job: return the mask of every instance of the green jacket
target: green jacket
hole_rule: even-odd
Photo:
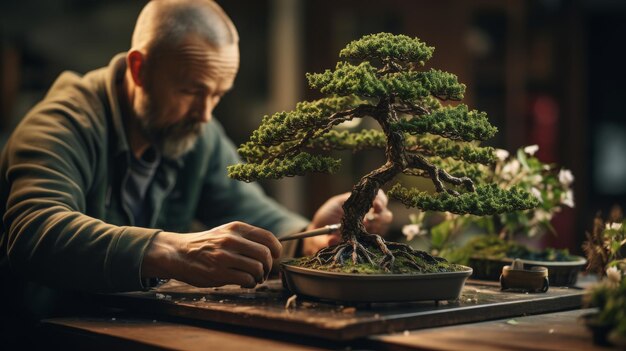
[[[228,179],[225,166],[239,162],[234,146],[216,121],[208,123],[193,150],[178,160],[162,160],[146,196],[152,211],[150,228],[133,227],[133,215],[122,205],[121,191],[130,157],[117,98],[116,85],[123,77],[125,67],[124,54],[120,54],[106,67],[91,72],[82,77],[69,71],[61,74],[44,99],[30,111],[13,133],[0,156],[0,203],[7,205],[2,208],[2,227],[0,231],[0,272],[3,277],[23,277],[46,286],[100,292],[129,291],[143,288],[140,277],[143,254],[154,236],[160,231],[188,232],[193,219],[211,227],[238,220],[267,229],[276,234],[298,231],[309,223],[303,218],[291,213],[266,196],[258,185]]]

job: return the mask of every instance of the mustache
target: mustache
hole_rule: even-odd
[[[184,120],[178,123],[174,124],[162,129],[160,134],[163,136],[169,136],[174,137],[181,136],[185,136],[189,134],[199,134],[203,126],[202,122]]]

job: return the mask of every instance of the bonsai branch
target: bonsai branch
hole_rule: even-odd
[[[416,104],[409,103],[407,102],[395,108],[396,111],[399,112],[412,115],[418,115],[418,116],[430,114],[431,112],[430,110],[425,107],[414,105]]]
[[[412,154],[414,155],[408,155],[409,167],[414,168],[422,169],[428,172],[437,192],[441,192],[445,191],[454,196],[458,196],[459,194],[456,190],[450,189],[446,189],[443,184],[444,181],[450,184],[458,186],[459,185],[463,185],[468,191],[475,192],[474,182],[468,177],[454,177],[444,170],[429,162],[423,156]]]
[[[324,126],[318,125],[318,129],[310,129],[302,138],[299,142],[285,150],[274,155],[269,159],[275,159],[282,156],[287,156],[301,149],[313,138],[318,137],[328,132],[335,126],[344,122],[352,120],[354,118],[361,118],[371,113],[375,110],[369,105],[362,104],[353,109],[337,112],[327,118],[328,122]]]

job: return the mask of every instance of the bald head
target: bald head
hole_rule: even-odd
[[[160,49],[176,47],[191,35],[197,36],[213,46],[218,47],[238,43],[238,34],[231,20],[221,8],[213,0],[152,0],[144,8],[138,18],[132,37],[131,49],[149,52]]]

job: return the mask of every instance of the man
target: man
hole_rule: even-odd
[[[138,18],[129,51],[114,57],[109,66],[81,76],[68,72],[62,74],[53,85],[43,101],[34,107],[15,130],[0,158],[0,200],[3,204],[0,237],[0,271],[4,293],[12,292],[2,300],[36,319],[50,313],[66,295],[60,291],[114,292],[149,288],[154,278],[172,278],[203,287],[231,284],[252,287],[266,279],[274,260],[281,255],[294,255],[296,246],[282,248],[275,236],[339,222],[347,194],[334,197],[320,208],[311,222],[289,212],[264,195],[258,186],[226,178],[226,166],[238,162],[235,149],[211,114],[221,97],[232,88],[239,64],[238,35],[231,21],[218,5],[208,0],[157,0],[148,3]],[[378,220],[369,224],[373,231],[381,232],[391,220],[385,196],[381,191],[373,205]],[[299,253],[310,254],[338,240],[337,235],[303,239]],[[211,229],[188,234],[192,220],[198,220]]]

